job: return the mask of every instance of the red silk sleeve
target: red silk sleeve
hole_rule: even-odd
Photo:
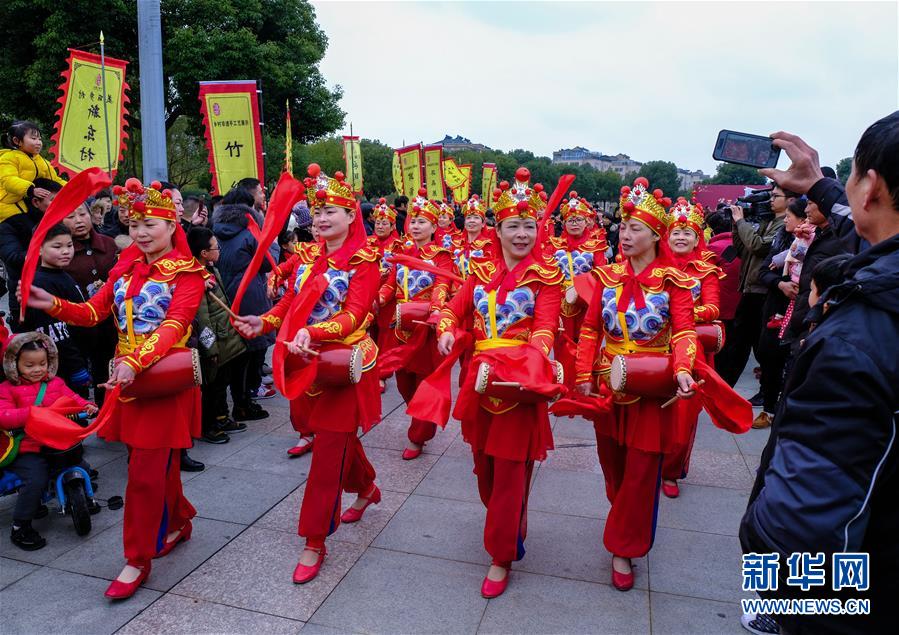
[[[539,289],[535,302],[533,324],[529,339],[530,343],[541,348],[547,356],[552,349],[558,327],[562,295],[561,286],[557,284],[545,284]]]
[[[459,327],[465,317],[473,311],[473,291],[477,279],[473,276],[468,278],[459,290],[450,301],[445,304],[441,310],[437,326],[437,334],[438,338],[446,332],[452,332]]]
[[[383,307],[395,297],[397,290],[397,280],[396,265],[390,265],[385,280],[381,285],[378,292],[378,302],[379,306]]]
[[[430,312],[440,311],[446,303],[449,293],[450,283],[447,278],[437,277],[432,287],[430,302]],[[434,265],[446,271],[453,272],[453,262],[451,256],[446,251],[441,251],[434,257]]]
[[[129,366],[136,372],[146,369],[164,356],[175,344],[184,339],[188,333],[205,291],[204,277],[200,272],[180,273],[175,279],[175,289],[165,318],[157,329],[134,351],[121,357],[121,361]]]
[[[577,354],[575,368],[576,373],[575,384],[589,383],[592,379],[596,356],[599,350],[599,343],[602,339],[603,327],[601,320],[603,285],[598,284],[593,294],[581,327],[577,348]]]
[[[347,337],[357,330],[364,322],[371,310],[374,297],[377,292],[380,275],[377,262],[366,262],[357,265],[355,273],[350,281],[349,288],[341,309],[327,320],[306,327],[313,341],[340,341]]]
[[[706,276],[702,281],[700,300],[700,304],[695,307],[694,312],[696,323],[703,323],[712,322],[718,319],[720,314],[720,281],[718,275],[713,273]]]
[[[87,302],[79,303],[74,303],[54,297],[52,307],[46,312],[53,317],[56,317],[73,326],[86,327],[93,327],[108,317],[112,311],[115,280],[109,279]]]
[[[695,327],[693,312],[693,299],[690,291],[670,283],[665,286],[669,294],[669,300],[671,335],[670,345],[673,357],[675,374],[679,372],[692,373],[693,364],[697,349]]]

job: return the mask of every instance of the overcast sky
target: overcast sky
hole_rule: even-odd
[[[715,172],[711,153],[718,130],[725,128],[765,135],[781,128],[801,135],[820,150],[822,163],[832,164],[851,153],[864,127],[899,107],[899,19],[896,1],[880,2],[351,2],[312,1],[331,44],[321,66],[328,83],[344,87],[342,106],[356,133],[398,147],[403,143],[432,142],[456,133],[496,149],[526,148],[540,155],[578,145],[609,154],[623,152],[640,161],[669,160],[684,168]]]

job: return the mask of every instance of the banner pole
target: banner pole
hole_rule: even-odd
[[[100,36],[101,77],[102,91],[102,96],[104,107],[104,120],[106,144],[107,156],[107,174],[112,180],[112,162],[110,144],[108,115],[106,82],[105,73],[105,37],[101,29]]]
[[[265,186],[266,182],[267,162],[267,158],[265,150],[265,127],[263,105],[263,99],[261,79],[256,80],[257,86],[256,92],[258,97],[259,113],[261,133],[261,149],[263,161],[263,173],[260,177],[260,181]]]

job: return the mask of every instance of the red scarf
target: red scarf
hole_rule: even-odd
[[[635,273],[629,258],[626,262],[626,271],[623,277],[624,282],[621,294],[617,303],[618,313],[625,313],[632,299],[637,310],[646,308],[645,298],[643,293],[642,286],[649,286],[651,283],[653,269],[657,267],[657,259],[646,266],[640,274]]]
[[[528,267],[536,262],[532,252],[515,265],[512,270],[508,269],[504,258],[496,258],[497,270],[496,274],[484,288],[487,292],[498,290],[496,299],[498,304],[503,304],[508,293],[516,288]]]

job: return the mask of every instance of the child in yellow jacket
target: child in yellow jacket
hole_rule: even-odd
[[[42,146],[41,132],[36,124],[26,121],[14,121],[4,138],[4,148],[0,150],[0,222],[15,214],[28,211],[24,199],[30,194],[37,198],[43,198],[51,194],[42,188],[34,188],[33,181],[37,178],[49,179],[65,185],[66,181],[61,178],[52,166],[40,153]]]

